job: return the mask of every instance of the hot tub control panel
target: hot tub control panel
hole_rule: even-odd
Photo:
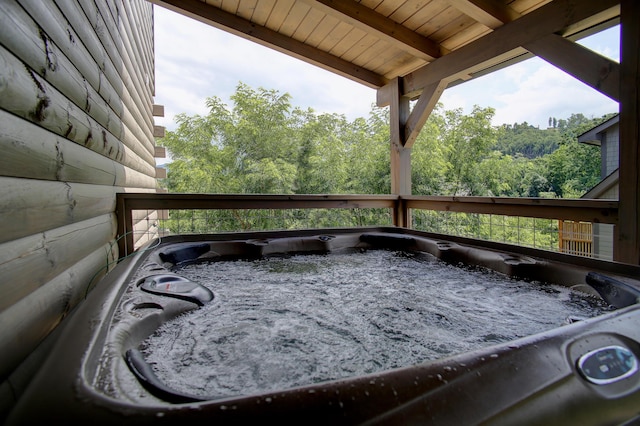
[[[635,355],[627,348],[617,345],[612,345],[593,350],[581,356],[577,362],[577,368],[587,381],[597,385],[605,385],[617,382],[633,375],[638,371],[638,361]]]

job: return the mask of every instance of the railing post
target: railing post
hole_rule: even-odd
[[[620,4],[621,34],[620,46],[621,62],[620,81],[619,158],[619,220],[614,247],[614,260],[635,265],[640,264],[640,151],[639,145],[640,139],[640,121],[638,117],[640,113],[640,57],[638,53],[640,46],[640,3],[634,0],[622,0]]]
[[[411,223],[410,210],[407,206],[407,201],[400,196],[398,196],[394,204],[393,215],[393,225],[398,227],[402,227],[411,228]]]
[[[132,212],[126,201],[126,197],[124,193],[118,193],[116,196],[117,233],[119,253],[119,259],[126,256],[133,252],[134,247],[133,224],[133,219]]]

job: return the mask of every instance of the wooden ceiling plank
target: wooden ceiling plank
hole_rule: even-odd
[[[389,48],[389,44],[379,39],[375,39],[377,40],[372,45],[353,60],[354,63],[362,64],[363,68],[368,63],[374,59],[379,53],[379,52],[387,50]]]
[[[369,32],[375,32],[379,37],[403,50],[427,60],[432,60],[442,55],[438,44],[427,38],[415,33],[402,25],[352,0],[302,0],[308,2],[312,7],[317,8],[328,14],[336,16],[342,21],[346,21],[355,26]]]
[[[223,0],[221,8],[224,10],[228,11],[228,12],[236,14],[238,11],[240,0]]]
[[[440,13],[447,6],[442,0],[432,0],[410,17],[402,23],[405,27],[426,37],[429,35],[427,34],[418,30],[426,25],[430,28],[429,25],[430,21]]]
[[[325,15],[319,11],[310,7],[307,15],[303,19],[303,20],[294,33],[292,37],[298,40],[300,40],[306,43],[310,35],[312,34],[323,19]]]
[[[442,80],[452,81],[460,74],[467,73],[470,68],[491,60],[495,57],[553,33],[560,31],[566,27],[616,5],[619,0],[584,0],[578,3],[568,0],[556,0],[516,20],[501,26],[491,33],[438,59],[416,71],[405,76],[403,86],[406,95],[413,96],[417,95],[424,87]]]
[[[294,4],[295,0],[278,0],[273,8],[265,25],[266,27],[274,30],[278,32],[289,14]]]
[[[345,38],[353,28],[349,23],[339,22],[334,28],[317,47],[321,50],[328,52],[331,52],[337,44]]]
[[[348,52],[361,40],[366,36],[366,32],[360,29],[355,27],[351,27],[349,33],[338,42],[330,51],[333,55],[346,59],[344,55]]]
[[[265,26],[269,16],[270,16],[271,12],[275,6],[277,0],[261,0],[256,3],[253,16],[252,14],[251,22],[261,26]]]
[[[407,0],[381,0],[375,7],[371,8],[380,14],[388,18],[405,4]]]
[[[318,47],[320,44],[334,28],[338,25],[339,21],[337,18],[324,14],[322,14],[323,17],[314,30],[309,36],[306,41],[306,43],[312,45],[310,46]],[[312,11],[317,11],[317,9],[312,8]]]
[[[378,88],[387,83],[387,79],[382,76],[323,51],[281,34],[268,28],[261,26],[219,9],[196,0],[153,0],[154,3],[208,24],[268,47],[331,71],[373,88]]]
[[[389,64],[392,61],[396,61],[397,56],[404,56],[402,57],[412,56],[404,52],[389,48],[381,49],[371,56],[368,62],[364,63],[364,67],[371,70],[376,69],[380,67],[384,67],[386,63],[388,68],[392,68],[394,66]]]
[[[356,58],[360,57],[363,53],[369,49],[379,41],[376,37],[369,34],[365,32],[365,36],[354,46],[342,56],[342,58],[351,62],[357,63]]]
[[[441,42],[441,45],[450,51],[455,50],[480,38],[492,31],[484,25],[476,22],[463,30],[446,39]]]
[[[392,78],[406,74],[411,69],[416,69],[415,65],[415,61],[419,61],[423,65],[425,62],[405,52],[389,49],[383,54],[377,55],[374,59],[365,65],[365,67],[381,75],[392,75]],[[404,73],[398,72],[401,70],[408,70]]]
[[[257,0],[244,0],[239,3],[238,8],[236,14],[241,17],[247,20],[251,20],[255,9]]]
[[[406,60],[395,69],[387,69],[385,73],[380,69],[375,72],[385,76],[389,80],[390,80],[398,76],[402,76],[412,72],[420,68],[426,64],[426,62],[418,58],[413,57],[413,60],[407,61]]]
[[[404,25],[404,22],[413,16],[413,15],[426,6],[427,4],[432,2],[429,0],[410,0],[406,2],[394,12],[390,15],[387,16],[394,21]]]
[[[452,39],[458,35],[467,31],[475,25],[478,25],[476,21],[463,14],[459,14],[458,16],[453,18],[449,21],[437,31],[432,34],[431,37],[439,42],[443,48],[445,42]],[[447,51],[451,50],[448,46]],[[457,10],[451,7],[452,10]]]
[[[423,23],[416,31],[424,35],[437,42],[441,42],[444,37],[438,38],[434,35],[453,20],[460,16],[461,14],[458,10],[452,7],[447,6],[443,9],[439,9],[437,13],[429,20]]]
[[[620,65],[616,62],[558,35],[552,34],[541,39],[528,43],[524,47],[531,52],[540,57],[617,102],[619,102],[620,94]]]
[[[310,6],[297,2],[293,4],[291,9],[287,15],[280,28],[281,33],[287,36],[292,37],[305,20],[305,18],[310,10]]]

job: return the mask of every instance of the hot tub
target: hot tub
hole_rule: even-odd
[[[67,323],[52,353],[13,410],[7,424],[35,424],[49,422],[108,424],[193,424],[221,422],[277,422],[283,424],[405,424],[410,423],[451,424],[618,424],[640,419],[640,342],[640,311],[637,302],[640,268],[479,241],[454,238],[397,228],[367,228],[245,233],[167,237],[151,243],[126,260],[100,282]],[[210,312],[215,322],[215,304],[225,297],[181,273],[183,265],[239,260],[277,259],[293,256],[361,252],[384,250],[421,259],[438,259],[449,265],[463,264],[472,269],[488,269],[510,277],[525,279],[532,287],[555,283],[596,298],[600,294],[617,308],[591,318],[574,319],[544,331],[511,340],[490,339],[480,347],[462,352],[444,351],[442,357],[376,371],[302,382],[280,388],[240,390],[227,394],[205,394],[188,390],[189,381],[199,377],[186,378],[187,389],[160,378],[143,352],[148,338],[173,320],[214,307]],[[415,300],[403,308],[412,310],[435,301]],[[255,356],[271,357],[256,344]],[[376,320],[382,328],[391,317]],[[223,335],[209,345],[222,344]]]

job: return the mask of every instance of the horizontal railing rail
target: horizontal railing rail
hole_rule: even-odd
[[[408,209],[414,209],[474,213],[527,217],[579,221],[613,224],[618,224],[618,201],[612,200],[578,199],[515,198],[497,197],[462,197],[440,196],[402,196]]]
[[[388,208],[397,213],[398,196],[389,195],[285,195],[273,194],[260,195],[250,194],[196,194],[174,193],[119,193],[117,199],[118,233],[120,253],[126,255],[132,252],[134,247],[134,227],[132,211],[137,210],[225,210],[234,209],[243,210],[272,209],[276,210],[289,209],[357,209]],[[393,223],[396,224],[400,221],[394,217]]]
[[[618,202],[613,200],[551,199],[529,198],[471,197],[375,195],[297,195],[210,194],[159,193],[121,193],[117,195],[118,240],[121,256],[125,256],[134,251],[134,223],[133,210],[256,210],[271,209],[275,210],[290,209],[364,209],[387,208],[392,210],[392,224],[401,227],[411,227],[411,209],[451,212],[459,212],[580,221],[611,224],[615,225],[618,221]]]

